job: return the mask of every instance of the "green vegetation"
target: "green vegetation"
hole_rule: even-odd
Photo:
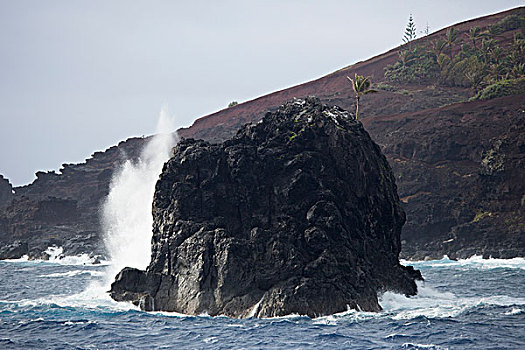
[[[385,77],[388,81],[400,83],[432,83],[447,86],[452,86],[472,88],[475,94],[475,99],[485,99],[507,95],[523,93],[525,73],[525,35],[518,31],[510,44],[499,46],[496,41],[503,33],[520,28],[525,33],[525,18],[517,15],[509,15],[498,22],[485,28],[475,27],[470,28],[466,33],[461,33],[454,27],[450,27],[444,35],[433,40],[420,43],[411,47],[403,46],[398,53],[398,60],[385,68]]]
[[[347,78],[350,82],[353,90],[356,96],[356,108],[355,119],[358,120],[359,104],[360,99],[361,95],[365,95],[371,93],[376,93],[376,90],[371,89],[371,84],[370,77],[366,77],[355,74],[354,80],[347,76]]]
[[[374,85],[375,88],[379,90],[394,92],[398,90],[396,87],[383,82],[379,82]]]
[[[385,78],[392,82],[405,83],[412,83],[423,82],[435,79],[439,77],[439,68],[433,55],[424,48],[416,46],[411,49],[403,49],[398,52],[399,59],[395,64],[387,66],[385,72]]]
[[[238,105],[238,102],[237,101],[233,101],[228,104],[228,108]]]
[[[392,85],[390,85],[384,82],[379,82],[374,84],[375,89],[379,90],[392,92],[398,94],[408,95],[412,96],[413,92],[408,90],[396,87]]]
[[[297,133],[293,131],[291,131],[288,137],[288,142],[292,142],[296,138],[302,133],[306,130],[307,125],[304,125]],[[297,123],[297,120],[296,121]]]
[[[491,217],[492,215],[492,213],[490,212],[482,211],[478,211],[472,221],[472,223],[474,223],[478,222],[484,218],[487,217]]]
[[[485,100],[505,96],[525,93],[525,77],[515,79],[508,79],[499,81],[486,87],[482,90],[477,93],[471,100]]]
[[[413,20],[412,14],[410,14],[408,23],[403,37],[403,41],[405,44],[408,43],[416,38],[416,29],[415,24]]]
[[[515,14],[514,14],[512,15],[507,16],[495,24],[496,25],[489,26],[489,28],[493,27],[496,31],[504,32],[520,28],[524,29],[525,25],[525,17],[522,17]]]

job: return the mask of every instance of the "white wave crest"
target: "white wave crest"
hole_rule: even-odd
[[[456,317],[467,310],[485,305],[506,306],[521,305],[525,305],[525,298],[515,298],[502,295],[498,295],[486,297],[459,297],[449,292],[442,292],[422,283],[418,283],[418,295],[409,297],[391,292],[384,293],[380,298],[380,303],[387,315],[394,319],[410,319],[422,316],[429,318],[443,318]]]
[[[506,312],[505,313],[506,316],[510,316],[517,315],[525,313],[524,309],[518,308],[512,308],[512,309]]]
[[[450,260],[446,254],[441,260],[416,261],[400,260],[401,264],[413,266],[417,268],[422,267],[461,267],[465,268],[488,269],[504,268],[519,269],[525,270],[525,258],[519,257],[508,259],[499,259],[493,258],[485,259],[481,256],[475,255],[467,259]]]
[[[92,287],[87,289],[80,293],[71,295],[50,295],[35,299],[9,300],[0,300],[0,303],[7,304],[13,304],[23,308],[32,307],[42,307],[55,305],[64,308],[69,307],[90,310],[105,310],[110,312],[114,311],[118,312],[122,311],[135,310],[139,311],[140,309],[131,303],[123,302],[117,302],[112,299],[101,284],[97,286],[93,285]]]
[[[29,259],[28,255],[23,255],[22,257],[15,259],[6,259],[0,260],[0,261],[9,262],[15,262],[13,263],[21,262],[25,262],[29,261]]]
[[[1,261],[20,263],[47,263],[65,265],[106,265],[109,263],[105,261],[101,261],[94,257],[91,257],[86,253],[75,256],[64,255],[63,252],[64,251],[63,247],[52,246],[47,248],[44,252],[48,255],[48,259],[31,259],[26,255],[25,255],[18,259],[6,259]]]
[[[408,343],[403,343],[402,346],[405,349],[415,349],[413,350],[426,349],[444,350],[448,350],[449,348],[436,345],[432,344],[426,344]]]
[[[102,271],[94,271],[82,270],[78,270],[76,271],[71,271],[59,273],[54,273],[45,275],[41,275],[40,277],[49,278],[72,277],[81,275],[88,274],[92,276],[103,276],[105,273]]]

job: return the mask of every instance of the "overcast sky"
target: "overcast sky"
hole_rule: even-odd
[[[223,108],[233,100],[240,102],[320,77],[333,71],[386,51],[400,44],[409,14],[413,14],[418,32],[428,24],[432,32],[457,22],[523,5],[524,0],[400,1],[290,1],[284,0],[252,1],[158,1],[0,0],[0,172],[16,186],[32,182],[36,170],[58,170],[62,163],[81,162],[95,151],[105,149],[129,137],[153,134],[160,109],[165,105],[175,117],[178,127],[191,125],[195,119]]]

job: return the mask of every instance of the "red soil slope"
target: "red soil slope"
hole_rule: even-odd
[[[403,233],[403,253],[404,257],[420,259],[427,257],[439,258],[444,254],[454,257],[468,257],[474,254],[498,257],[525,256],[525,250],[525,114],[525,95],[517,95],[485,101],[466,102],[473,93],[470,89],[445,87],[435,83],[401,85],[387,82],[396,89],[365,96],[360,107],[363,123],[373,138],[383,149],[396,175],[400,195],[407,213],[407,221]],[[373,83],[384,82],[384,68],[398,59],[397,48],[386,53],[341,69],[322,78],[264,96],[198,119],[191,127],[179,130],[180,136],[219,141],[229,137],[243,124],[260,120],[266,111],[275,109],[286,100],[313,95],[317,96],[325,103],[338,105],[349,110],[354,110],[354,98],[346,77],[355,73],[372,77]],[[482,30],[511,14],[525,15],[522,7],[453,25],[464,39],[470,27],[479,26]],[[509,45],[516,30],[503,33],[496,38],[500,46]],[[446,35],[446,28],[415,41],[422,44]]]

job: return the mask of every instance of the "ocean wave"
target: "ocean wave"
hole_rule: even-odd
[[[65,265],[109,265],[111,262],[104,260],[99,260],[98,258],[89,256],[89,254],[85,253],[79,255],[73,256],[63,255],[63,247],[52,246],[43,251],[50,257],[46,260],[42,259],[29,259],[28,255],[25,255],[20,258],[16,259],[5,259],[0,261],[19,263],[45,263]]]
[[[80,293],[69,295],[50,295],[45,297],[33,299],[9,300],[0,300],[0,304],[9,304],[18,309],[26,310],[30,308],[38,308],[47,307],[69,308],[102,311],[112,313],[112,312],[135,311],[140,311],[139,307],[127,302],[118,302],[112,299],[107,292],[107,288],[102,284],[94,283]]]
[[[520,308],[512,308],[512,309],[504,313],[504,315],[509,316],[511,316],[523,314],[525,313],[525,310]]]
[[[384,316],[380,313],[374,312],[366,312],[349,309],[347,311],[317,318],[313,320],[314,324],[327,325],[336,325],[342,322],[356,323]]]
[[[448,350],[448,348],[447,347],[443,347],[432,344],[423,344],[409,343],[406,343],[402,344],[402,349],[409,349],[414,350],[427,349],[444,350]]]
[[[350,310],[332,315],[320,317],[313,320],[314,324],[327,325],[336,325],[343,322],[358,323],[373,319],[384,318],[396,320],[408,320],[423,317],[430,319],[439,319],[456,317],[472,309],[480,309],[489,306],[493,306],[513,309],[505,311],[505,315],[513,315],[522,313],[523,309],[518,307],[525,305],[525,298],[518,298],[502,295],[497,295],[481,297],[459,297],[450,292],[443,292],[425,284],[424,282],[419,282],[418,287],[419,293],[415,296],[409,297],[392,292],[387,292],[381,295],[379,299],[380,304],[383,308],[383,312],[365,312],[354,310]]]
[[[20,262],[26,262],[30,261],[28,255],[23,255],[22,257],[15,259],[6,259],[0,260],[0,261],[9,262],[15,262],[13,263]]]
[[[383,312],[393,319],[411,319],[423,316],[427,318],[445,318],[456,317],[465,312],[474,308],[481,308],[485,306],[491,306],[508,307],[520,305],[525,305],[525,298],[517,298],[501,295],[497,295],[485,297],[459,297],[449,292],[442,292],[423,283],[418,283],[418,295],[409,297],[391,292],[384,293],[380,298],[380,303],[383,308]]]
[[[78,270],[76,271],[71,271],[59,273],[55,273],[44,275],[40,275],[40,277],[48,278],[67,277],[72,277],[82,275],[100,276],[104,276],[106,274],[102,271],[94,271],[82,270]]]
[[[499,259],[493,258],[485,259],[481,256],[475,255],[467,259],[451,260],[446,254],[442,259],[438,260],[418,261],[400,260],[401,264],[406,266],[410,265],[416,268],[425,267],[460,267],[482,269],[494,269],[498,268],[521,269],[525,270],[525,258],[521,257],[517,257],[509,259]]]

